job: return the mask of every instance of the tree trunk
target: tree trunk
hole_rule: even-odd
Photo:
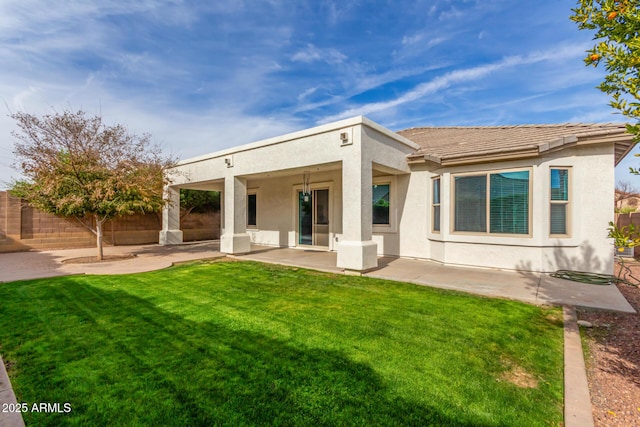
[[[96,218],[96,233],[97,255],[97,260],[101,261],[104,257],[103,256],[103,226],[104,220],[100,220],[96,214],[95,220]]]

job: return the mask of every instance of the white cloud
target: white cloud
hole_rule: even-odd
[[[171,153],[183,159],[282,134],[306,127],[296,119],[276,116],[251,115],[229,105],[222,105],[203,110],[196,114],[177,108],[167,107],[159,108],[158,104],[145,104],[144,99],[125,99],[117,95],[113,97],[108,89],[94,82],[88,87],[80,86],[53,86],[34,92],[20,92],[7,103],[12,112],[19,110],[37,114],[47,114],[68,109],[75,110],[82,109],[91,114],[99,114],[110,124],[121,123],[134,133],[150,133],[155,141],[161,145],[166,153]],[[12,177],[17,177],[18,173],[9,167],[13,160],[12,150],[13,140],[8,131],[16,126],[5,114],[0,119],[0,128],[4,130],[0,136],[0,187]],[[51,103],[54,98],[60,102]]]
[[[426,34],[422,33],[418,33],[411,36],[404,36],[402,40],[402,45],[413,45],[417,44],[421,42],[426,38]],[[428,49],[443,43],[449,38],[442,36],[438,36],[430,39],[420,44],[420,48],[421,47]]]
[[[306,90],[298,95],[297,98],[298,101],[302,101],[307,98],[311,95],[315,93],[318,89],[317,87],[313,87]]]
[[[371,114],[383,124],[481,124],[501,120],[525,120],[528,114],[550,112],[548,121],[564,121],[568,116],[595,118],[598,112],[569,94],[580,89],[583,96],[595,85],[593,68],[583,68],[580,59],[588,46],[570,46],[566,40],[587,40],[590,36],[573,38],[556,16],[542,12],[551,0],[539,6],[490,1],[477,2],[440,0],[399,3],[381,2],[372,15],[370,5],[357,0],[289,3],[281,0],[194,2],[179,0],[70,0],[52,5],[47,0],[0,0],[0,106],[41,114],[72,108],[103,114],[108,121],[123,123],[136,132],[148,132],[183,158],[307,127],[324,115],[326,121],[361,114]],[[551,46],[543,44],[536,37],[511,43],[509,37],[522,8],[540,13],[521,23],[532,31],[546,28],[544,40],[554,39]],[[0,181],[5,180],[12,147],[9,132],[14,124],[0,116]],[[505,39],[489,47],[483,28],[498,28],[503,21]],[[491,104],[480,112],[471,107]],[[476,64],[484,56],[484,64]]]
[[[494,63],[485,64],[470,68],[455,70],[418,85],[396,98],[386,101],[370,103],[350,108],[334,115],[330,115],[321,120],[321,122],[329,122],[360,115],[368,115],[396,107],[425,97],[447,88],[455,84],[465,84],[488,76],[505,69],[532,64],[544,61],[561,59],[569,55],[575,55],[577,47],[573,45],[562,47],[551,52],[535,52],[526,56],[511,56]]]
[[[306,49],[297,52],[290,58],[294,62],[300,62],[309,63],[319,61],[325,62],[329,64],[339,64],[343,62],[347,59],[347,56],[343,54],[336,49],[333,48],[321,49],[312,44],[308,44]]]
[[[405,45],[410,44],[414,44],[420,41],[425,36],[422,34],[416,34],[412,36],[407,36],[405,35],[402,40],[402,44]]]

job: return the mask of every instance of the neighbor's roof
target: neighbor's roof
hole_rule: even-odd
[[[408,157],[410,161],[421,161],[426,160],[445,165],[468,163],[505,159],[537,156],[547,152],[578,145],[610,142],[615,144],[615,160],[617,165],[633,146],[631,135],[626,132],[625,124],[570,124],[464,127],[434,127],[412,128],[396,132],[400,135],[420,145],[420,149]]]

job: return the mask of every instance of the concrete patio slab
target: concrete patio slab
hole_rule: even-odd
[[[21,252],[0,254],[0,282],[4,282],[80,274],[130,274],[157,270],[169,267],[176,263],[196,260],[217,258],[225,256],[219,251],[219,241],[210,241],[185,244],[176,246],[145,245],[104,247],[104,255],[136,255],[131,259],[115,261],[104,261],[99,263],[77,264],[63,262],[73,258],[95,256],[96,248],[86,248]]]
[[[290,266],[309,268],[327,272],[340,273],[344,270],[336,266],[337,254],[333,252],[309,249],[286,248],[252,245],[252,249],[251,253],[237,256],[234,258],[244,259]]]
[[[447,266],[428,260],[382,257],[379,260],[379,268],[363,274],[368,277],[407,282],[422,285],[471,293],[479,295],[509,299],[540,305],[567,305],[585,308],[634,313],[635,311],[615,286],[590,285],[551,277],[545,274],[465,267]],[[330,272],[343,272],[336,265],[336,252],[331,252],[290,248],[281,248],[253,245],[251,253],[238,256],[238,258],[315,269]]]

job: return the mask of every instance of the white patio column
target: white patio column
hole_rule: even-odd
[[[230,176],[225,179],[224,194],[224,232],[220,240],[220,249],[222,253],[235,254],[246,253],[250,252],[250,236],[246,232],[246,179]]]
[[[343,199],[342,203],[343,217],[343,240],[337,244],[337,266],[344,269],[348,272],[360,272],[372,269],[377,267],[377,245],[372,239],[372,163],[368,160],[364,160],[359,156],[348,156],[343,160],[342,179],[342,187]]]
[[[160,245],[174,245],[183,243],[183,233],[180,229],[180,192],[179,188],[167,186],[164,190],[165,192],[165,197],[170,202],[163,207],[162,218],[162,230],[160,231],[159,240]]]

